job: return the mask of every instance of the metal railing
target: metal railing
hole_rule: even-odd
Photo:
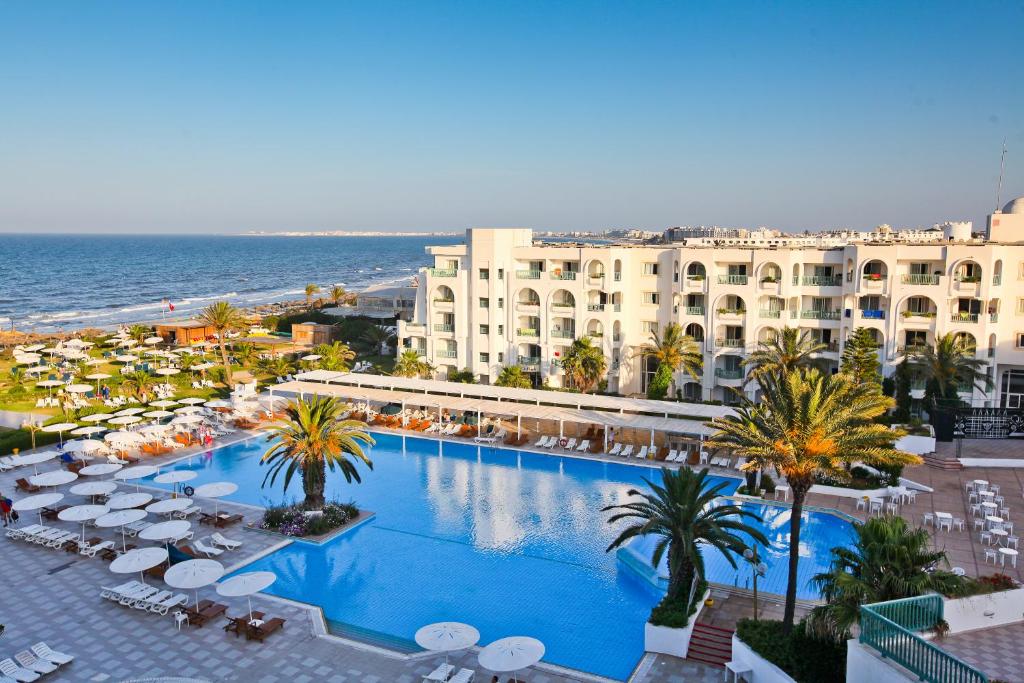
[[[551,331],[551,336],[555,338],[569,339],[573,339],[575,336],[574,331],[566,330],[555,329]]]
[[[744,348],[744,339],[726,338],[718,338],[715,342],[716,346],[720,348]]]
[[[714,373],[716,378],[731,380],[735,380],[742,379],[744,374],[742,369],[736,369],[716,368]]]
[[[920,285],[938,285],[940,276],[932,274],[903,274],[901,277],[901,284]]]
[[[704,306],[688,306],[684,308],[684,315],[690,315],[703,316],[705,312]]]
[[[542,271],[536,270],[517,270],[516,275],[517,279],[540,279]]]
[[[989,683],[985,674],[920,637],[916,632],[933,628],[943,617],[943,601],[941,595],[934,594],[861,606],[859,642],[877,650],[884,658],[888,658],[912,672],[922,680],[934,683]]]
[[[951,314],[950,319],[951,322],[970,323],[977,323],[979,320],[979,313],[956,312]]]
[[[994,275],[993,278],[992,285],[997,286],[1001,285],[1001,275]]]
[[[761,309],[759,312],[759,317],[764,318],[768,318],[779,319],[783,311],[774,309]]]
[[[524,337],[539,337],[539,330],[530,328],[517,328],[516,332],[517,336]]]
[[[518,301],[517,303],[518,307],[523,308],[536,308],[540,306],[540,299],[534,300]]]
[[[993,313],[989,313],[989,321],[993,323],[994,323],[998,322],[999,316],[999,314],[995,312],[991,312]]]
[[[586,309],[590,312],[603,312],[605,309],[605,304],[588,304]]]
[[[725,315],[739,316],[746,314],[746,309],[740,308],[721,308],[716,311],[720,316]]]
[[[839,320],[841,317],[841,310],[836,310],[803,309],[800,316],[803,319],[832,320]]]
[[[553,280],[575,280],[577,273],[573,271],[564,271],[560,272],[552,271],[550,277]]]
[[[444,324],[435,324],[433,328],[435,332],[454,332],[454,325]]]
[[[864,319],[876,319],[881,320],[885,319],[885,309],[860,309],[860,317]]]
[[[819,276],[804,276],[798,279],[794,277],[793,282],[794,285],[799,284],[810,286],[842,286],[842,275],[821,275]]]
[[[551,305],[552,308],[563,309],[571,309],[575,307],[575,302],[555,301]]]
[[[436,277],[452,278],[457,276],[457,269],[430,268],[429,271],[431,276]]]
[[[436,351],[436,356],[443,358],[457,358],[457,350],[452,350],[443,349]]]
[[[718,284],[725,284],[746,285],[748,281],[748,275],[718,275]]]

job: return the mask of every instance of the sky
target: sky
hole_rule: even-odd
[[[0,0],[0,232],[222,233],[255,230],[460,230],[472,226],[526,226],[542,230],[661,229],[675,225],[769,226],[789,231],[838,227],[923,226],[950,219],[982,222],[995,205],[1001,147],[1008,144],[1003,202],[1024,191],[1024,2],[709,2],[520,0],[515,2],[373,1],[60,2]]]

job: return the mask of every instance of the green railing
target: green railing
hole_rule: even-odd
[[[934,594],[861,606],[859,641],[873,648],[883,656],[908,669],[922,680],[934,683],[989,683],[985,674],[920,637],[916,632],[933,628],[943,617],[943,598],[939,595]]]
[[[517,270],[516,275],[517,279],[540,279],[541,275],[541,271],[537,270]]]
[[[704,306],[686,306],[683,312],[687,315],[703,316],[705,311]]]
[[[806,286],[842,286],[842,275],[816,275],[814,276],[803,276],[799,282]],[[794,286],[798,284],[797,278],[794,277],[793,282]]]
[[[939,285],[939,275],[929,274],[905,274],[901,276],[901,281],[904,284],[919,285]]]
[[[730,380],[738,380],[743,378],[744,371],[742,369],[738,369],[716,368],[714,372],[716,378]]]
[[[436,277],[452,278],[457,276],[457,269],[445,268],[430,268],[429,271],[431,276]]]
[[[572,271],[564,271],[560,272],[552,271],[550,277],[554,280],[576,280],[576,272]]]
[[[517,335],[523,337],[539,337],[539,330],[531,328],[517,328]]]
[[[748,281],[748,276],[740,274],[731,274],[727,275],[718,275],[718,283],[723,284],[746,285]]]
[[[764,318],[768,318],[779,319],[781,316],[781,310],[765,309],[761,309],[758,317]]]

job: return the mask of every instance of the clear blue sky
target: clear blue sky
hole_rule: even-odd
[[[658,229],[677,224],[768,225],[790,230],[833,226],[925,225],[945,219],[981,220],[994,204],[999,152],[1004,136],[1010,148],[1003,198],[1024,194],[1024,4],[1017,2],[501,2],[101,2],[0,2],[0,231],[224,231],[307,229],[461,229],[474,225],[577,229],[631,226]]]

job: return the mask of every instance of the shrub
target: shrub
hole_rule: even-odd
[[[707,583],[701,579],[696,587],[693,600],[688,608],[682,600],[670,601],[667,596],[657,605],[652,610],[648,621],[653,625],[674,628],[686,628],[690,618],[697,610],[708,587]]]
[[[329,502],[324,505],[321,515],[307,515],[299,505],[269,507],[265,512],[259,528],[278,532],[284,535],[298,537],[322,535],[341,527],[358,517],[359,512],[354,503]]]
[[[800,683],[830,683],[844,678],[846,667],[846,644],[844,640],[836,641],[818,638],[809,632],[804,621],[796,625],[788,636],[783,631],[783,623],[778,621],[744,619],[737,622],[736,635],[762,657],[778,666]]]

